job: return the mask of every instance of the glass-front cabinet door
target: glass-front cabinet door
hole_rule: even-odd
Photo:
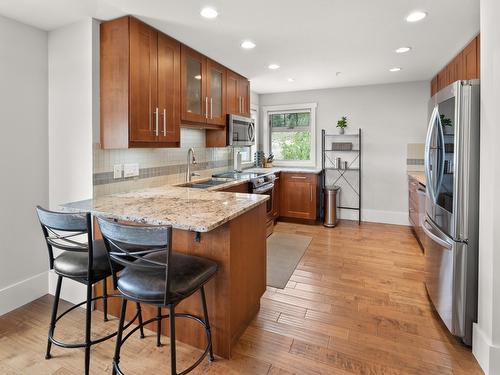
[[[226,69],[222,66],[208,59],[207,66],[207,79],[208,109],[208,123],[218,125],[226,125],[226,102],[224,99],[226,96],[225,92],[226,88]]]
[[[209,115],[209,108],[208,97],[206,94],[206,58],[202,55],[191,49],[183,45],[181,49],[181,94],[182,120],[190,122],[206,122]]]

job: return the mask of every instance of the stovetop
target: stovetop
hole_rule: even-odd
[[[224,172],[226,173],[221,173],[212,175],[212,177],[217,178],[232,178],[236,180],[241,179],[248,179],[253,180],[268,175],[272,173],[268,173],[242,172]]]
[[[231,178],[236,180],[243,179],[249,179],[250,183],[255,187],[258,187],[268,183],[272,183],[275,179],[275,176],[273,172],[258,173],[252,172],[224,172],[226,173],[215,174],[211,177],[218,178]]]

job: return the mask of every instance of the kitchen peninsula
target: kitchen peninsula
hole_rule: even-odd
[[[266,288],[266,204],[267,196],[261,195],[207,191],[183,187],[163,186],[138,191],[104,196],[64,205],[64,210],[92,212],[96,216],[114,218],[120,221],[157,225],[173,225],[173,251],[205,257],[217,261],[219,268],[216,278],[207,284],[206,291],[212,330],[214,353],[224,358],[230,358],[232,346],[258,311],[260,306],[260,299]],[[177,340],[201,348],[205,347],[205,338],[200,329],[195,323],[185,319],[179,319],[176,329]],[[197,315],[201,314],[199,295],[195,294],[184,301],[176,308],[178,312],[189,312]],[[118,317],[120,302],[111,298],[108,302],[108,312]],[[143,305],[143,315],[146,320],[156,315],[156,307]],[[162,333],[168,335],[168,322],[163,322]],[[112,290],[112,282],[107,280],[108,290]],[[95,294],[100,294],[102,286],[98,286]],[[100,236],[96,227],[96,236]],[[155,326],[149,328],[154,330]]]

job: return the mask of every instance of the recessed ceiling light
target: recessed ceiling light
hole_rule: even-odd
[[[293,82],[296,80],[293,78],[288,78],[287,81],[289,82]]]
[[[268,67],[269,69],[274,70],[279,69],[280,67],[280,65],[276,64],[270,64]]]
[[[393,72],[398,72],[402,70],[403,69],[399,67],[396,67],[392,68],[388,71]]]
[[[201,16],[208,19],[212,19],[217,17],[218,16],[218,12],[213,8],[209,7],[204,7],[200,12]]]
[[[411,49],[411,47],[401,47],[395,50],[395,52],[399,54],[401,54],[409,52]]]
[[[416,11],[411,13],[406,17],[406,21],[409,22],[417,22],[424,19],[427,15],[427,13],[422,11]]]
[[[256,47],[256,44],[253,42],[249,40],[246,40],[241,43],[241,47],[244,49],[252,49]]]

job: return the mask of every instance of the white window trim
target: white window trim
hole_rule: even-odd
[[[261,120],[263,125],[264,143],[263,148],[266,155],[269,155],[270,151],[271,130],[269,126],[269,113],[279,111],[304,110],[309,110],[311,114],[310,122],[311,144],[311,160],[307,161],[285,161],[275,160],[273,164],[276,166],[283,166],[312,167],[316,167],[316,145],[317,141],[316,136],[316,113],[317,103],[305,103],[301,104],[278,105],[262,107],[262,116]]]

